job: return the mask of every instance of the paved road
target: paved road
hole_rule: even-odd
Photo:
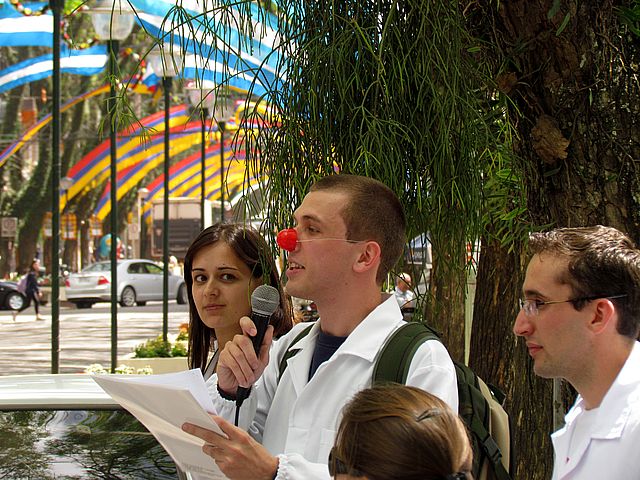
[[[60,373],[80,373],[87,366],[94,363],[100,363],[107,368],[110,368],[111,350],[111,321],[110,306],[107,302],[94,305],[92,309],[60,308],[60,350],[59,359]],[[50,308],[45,307],[41,309],[45,317],[45,321],[36,321],[34,310],[30,308],[19,314],[14,322],[9,311],[0,311],[0,375],[47,373],[51,373],[51,323]],[[133,350],[136,345],[162,334],[162,302],[149,302],[145,307],[118,307],[118,358],[122,358]],[[180,324],[188,322],[188,305],[178,305],[172,300],[169,304],[169,333],[177,333]]]

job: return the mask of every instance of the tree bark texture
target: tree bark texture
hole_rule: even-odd
[[[529,185],[528,194],[529,208],[535,225],[572,226],[607,224],[628,232],[637,242],[640,238],[638,198],[640,180],[636,163],[640,156],[640,81],[637,73],[640,60],[640,40],[623,25],[615,8],[629,2],[595,1],[564,1],[556,12],[552,12],[553,1],[501,1],[499,13],[495,17],[499,42],[509,63],[507,73],[513,80],[507,83],[506,91],[515,103],[519,113],[517,152]]]
[[[452,358],[457,361],[464,362],[465,334],[465,286],[466,276],[462,267],[457,267],[450,263],[449,257],[443,259],[441,255],[434,255],[432,267],[430,289],[425,309],[425,322],[436,330],[440,335]]]

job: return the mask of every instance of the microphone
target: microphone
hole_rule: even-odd
[[[257,356],[258,355],[268,326],[270,322],[271,317],[280,305],[280,295],[277,289],[268,285],[260,285],[254,291],[251,296],[251,305],[252,311],[250,316],[256,327],[256,335],[252,337],[252,343]],[[240,407],[243,402],[249,395],[251,387],[246,388],[239,386],[236,392],[236,406]]]

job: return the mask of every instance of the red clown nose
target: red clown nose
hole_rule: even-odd
[[[277,235],[277,244],[283,249],[289,252],[295,250],[298,241],[297,238],[297,233],[295,229],[291,228],[281,230]]]

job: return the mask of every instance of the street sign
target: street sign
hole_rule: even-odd
[[[0,226],[1,236],[5,238],[15,238],[17,233],[17,217],[1,217]]]

